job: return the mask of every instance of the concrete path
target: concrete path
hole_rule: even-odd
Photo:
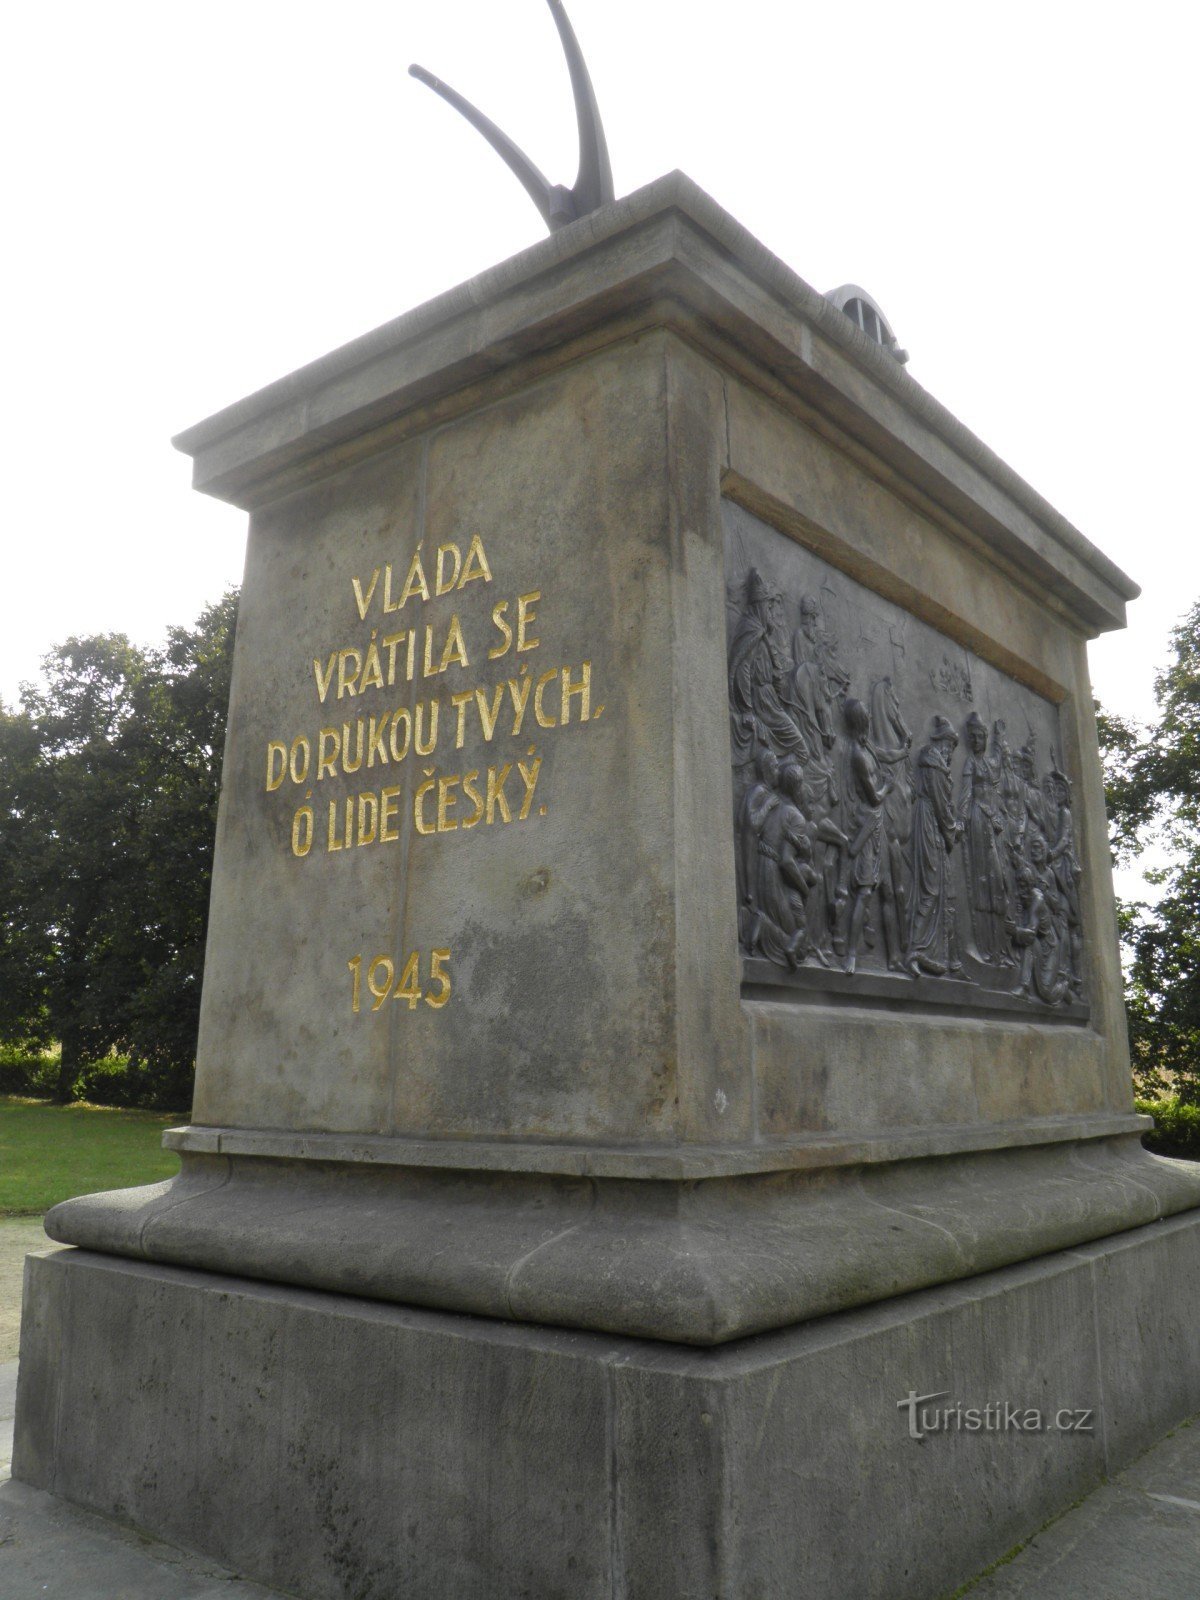
[[[24,1261],[27,1254],[43,1254],[58,1247],[44,1234],[41,1217],[28,1218],[0,1218],[0,1364],[17,1359],[18,1350],[20,1314]]]
[[[971,1600],[1138,1600],[1196,1600],[1200,1595],[1200,1419],[1193,1419],[1030,1541],[1019,1554],[962,1592]]]

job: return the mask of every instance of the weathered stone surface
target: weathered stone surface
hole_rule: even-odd
[[[856,1600],[932,1600],[979,1571],[1137,1452],[1122,1416],[1139,1403],[1161,1417],[1166,1409],[1144,1364],[1124,1365],[1126,1342],[1103,1316],[1101,1271],[1136,1269],[1144,1293],[1139,1336],[1151,1345],[1191,1313],[1194,1276],[1200,1268],[1200,1223],[1193,1217],[712,1352],[399,1308],[68,1251],[31,1262],[34,1296],[56,1328],[60,1360],[43,1338],[27,1343],[15,1468],[22,1479],[309,1597],[557,1596],[676,1600],[853,1595]],[[1041,1429],[920,1425],[924,1440],[909,1437],[909,1393],[960,1414],[997,1405],[1043,1413]],[[1200,1405],[1200,1374],[1184,1360],[1168,1403],[1187,1415]]]

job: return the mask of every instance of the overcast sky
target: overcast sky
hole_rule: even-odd
[[[242,0],[66,2],[13,8],[6,20],[0,127],[7,156],[4,321],[5,532],[0,598],[0,696],[11,702],[48,647],[75,632],[122,631],[151,644],[241,579],[244,515],[190,492],[188,461],[170,448],[171,434],[542,237],[536,210],[484,142],[405,71],[417,59],[484,107],[556,181],[573,182],[577,151],[568,81],[545,0]],[[606,118],[618,194],[681,167],[818,290],[856,280],[881,303],[912,358],[909,371],[1144,587],[1127,632],[1092,646],[1094,686],[1112,708],[1146,716],[1169,628],[1200,592],[1196,499],[1196,29],[1194,8],[1148,0],[1135,7],[1067,0],[884,4],[567,0]]]

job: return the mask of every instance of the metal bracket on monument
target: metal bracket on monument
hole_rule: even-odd
[[[507,135],[461,95],[419,65],[410,65],[410,74],[428,86],[464,116],[488,141],[524,186],[552,233],[613,201],[614,189],[606,139],[592,84],[579,44],[560,0],[547,0],[561,40],[570,73],[578,122],[580,159],[577,179],[572,189],[552,184]]]

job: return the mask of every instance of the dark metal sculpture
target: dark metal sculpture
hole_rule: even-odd
[[[552,232],[599,209],[615,197],[606,139],[594,91],[579,44],[560,0],[547,0],[567,58],[577,114],[580,158],[577,180],[572,188],[552,184],[507,135],[461,95],[417,64],[410,66],[410,74],[428,86],[464,116],[488,141],[523,185]]]
[[[1052,769],[1041,773],[1033,721],[1027,743],[1016,751],[996,710],[1036,709],[1032,693],[849,578],[827,584],[818,557],[770,554],[778,534],[740,513],[730,557],[728,659],[739,940],[753,984],[798,983],[825,993],[834,981],[890,1000],[918,984],[926,1001],[971,1006],[974,996],[1007,1009],[1069,1008],[1084,1016],[1084,950],[1071,785],[1051,747]],[[1057,712],[1047,701],[1035,713],[1043,736],[1057,725]],[[991,726],[971,702],[992,708]]]

